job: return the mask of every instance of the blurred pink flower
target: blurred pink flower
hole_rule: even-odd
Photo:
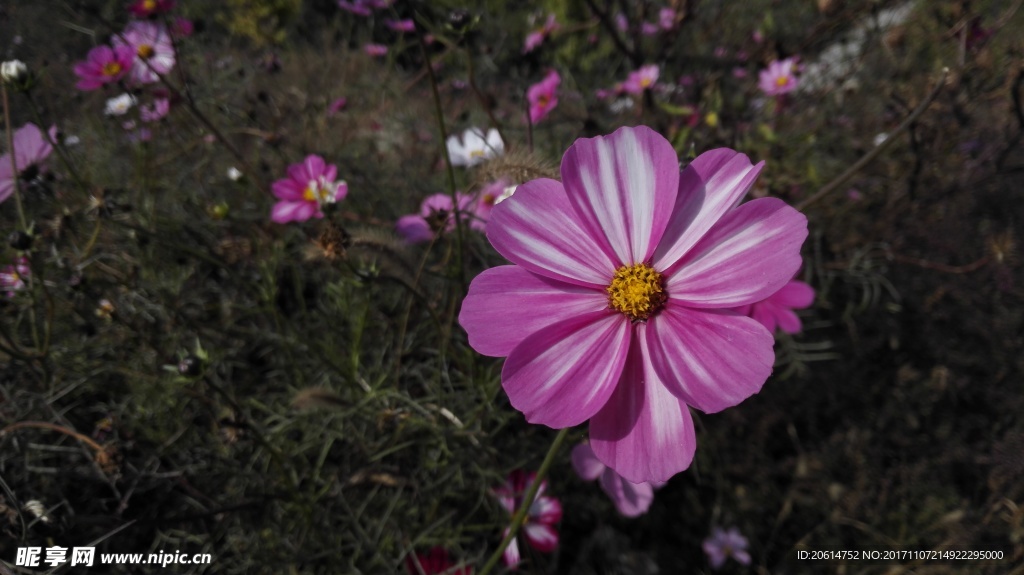
[[[425,554],[417,553],[406,557],[405,565],[409,575],[472,575],[473,571],[472,567],[468,566],[453,570],[449,570],[456,565],[450,560],[448,551],[442,547],[435,547]]]
[[[13,264],[6,266],[0,270],[0,290],[6,290],[6,294],[8,298],[13,298],[16,292],[26,288],[27,285],[25,280],[31,275],[31,271],[29,267],[27,258],[22,256],[17,258]]]
[[[677,12],[672,8],[665,7],[667,8],[661,8],[659,12],[659,26],[665,30],[669,30],[675,27]]]
[[[558,101],[557,94],[557,90],[560,85],[561,80],[557,71],[551,69],[543,80],[533,85],[528,89],[527,96],[529,104],[529,119],[531,123],[535,124],[547,116],[557,105]]]
[[[549,14],[545,23],[542,27],[534,30],[528,34],[524,42],[524,46],[522,51],[524,54],[532,51],[541,45],[553,32],[557,31],[560,27],[554,14]]]
[[[451,195],[441,193],[428,196],[421,204],[420,213],[400,217],[396,223],[396,231],[407,243],[417,243],[432,240],[437,232],[448,233],[455,229],[456,223]],[[457,192],[456,199],[458,203],[459,219],[464,222],[470,222],[471,228],[474,212],[474,204],[472,196]]]
[[[728,530],[724,530],[719,527],[714,527],[711,536],[704,540],[702,546],[712,568],[717,570],[723,566],[729,557],[744,565],[750,565],[751,558],[747,549],[749,544],[746,538],[742,536],[738,529],[734,527]]]
[[[504,178],[500,179],[489,183],[483,186],[477,196],[477,201],[474,213],[475,218],[471,224],[472,229],[484,230],[491,211],[495,205],[511,197],[514,193],[516,186]]]
[[[614,19],[615,25],[618,31],[623,32],[627,31],[629,27],[629,23],[626,16],[623,12],[619,12],[615,14]]]
[[[796,58],[789,58],[784,60],[771,62],[768,67],[759,73],[759,87],[766,95],[773,96],[779,96],[794,91],[797,87],[798,81],[795,76],[796,68]]]
[[[130,78],[134,82],[140,84],[152,83],[159,80],[158,74],[166,74],[175,66],[175,53],[169,32],[164,25],[153,21],[136,20],[129,23],[121,35],[114,35],[111,40],[115,47],[128,46],[135,52],[135,59],[131,68]]]
[[[378,10],[388,7],[392,3],[388,0],[354,0],[350,2],[343,0],[338,0],[338,4],[339,8],[360,16],[370,16],[374,10]]]
[[[735,405],[759,391],[772,370],[774,338],[761,324],[732,310],[764,299],[784,286],[801,266],[800,248],[807,235],[807,218],[775,197],[741,203],[764,164],[752,165],[746,155],[724,148],[702,153],[680,173],[678,156],[666,138],[644,126],[621,128],[608,136],[577,140],[562,157],[561,180],[537,179],[520,185],[511,199],[496,205],[490,214],[486,236],[497,252],[514,264],[489,268],[473,279],[458,318],[476,352],[505,359],[501,379],[511,404],[531,422],[558,429],[590,422],[590,445],[600,460],[630,482],[665,481],[690,465],[696,445],[689,405],[710,414]]]
[[[140,119],[144,122],[153,122],[158,121],[166,117],[169,112],[170,106],[170,100],[167,98],[159,98],[154,100],[151,104],[143,105],[139,106],[140,114]]]
[[[416,31],[415,22],[411,19],[407,19],[399,20],[389,19],[385,21],[385,25],[390,29],[397,32],[411,33]]]
[[[363,51],[367,54],[374,57],[382,57],[388,54],[388,47],[385,45],[372,43],[368,43],[363,46]]]
[[[799,333],[802,329],[802,322],[792,310],[808,308],[813,304],[815,297],[815,291],[809,284],[796,280],[791,280],[778,291],[761,301],[737,308],[737,312],[752,318],[757,321],[772,333],[778,328],[789,334]]]
[[[335,115],[346,108],[347,104],[347,97],[339,97],[330,104],[328,108],[327,114],[329,117]]]
[[[195,29],[194,24],[191,20],[183,17],[176,17],[172,22],[170,30],[172,37],[180,39],[189,37],[193,35]]]
[[[643,66],[629,74],[626,81],[621,85],[624,92],[635,95],[641,95],[646,90],[652,88],[657,81],[659,76],[659,67],[654,64]]]
[[[610,498],[620,513],[627,517],[636,517],[647,512],[654,498],[654,490],[664,484],[648,482],[633,483],[626,480],[613,470],[604,465],[597,457],[588,443],[581,443],[574,448],[571,455],[572,465],[579,476],[586,481],[592,481],[599,478],[601,487]]]
[[[175,4],[175,0],[138,0],[130,4],[128,8],[132,15],[138,18],[145,18],[153,15],[167,12],[174,8]]]
[[[30,181],[46,171],[43,163],[52,152],[52,146],[43,134],[40,128],[34,124],[28,123],[16,130],[13,137],[14,157],[17,173],[12,173],[11,152],[0,155],[0,203],[6,200],[15,192],[15,179],[20,178],[25,181]],[[50,128],[50,139],[56,138],[56,126]]]
[[[493,491],[500,504],[512,517],[522,505],[529,505],[529,510],[526,519],[520,531],[531,546],[539,552],[550,553],[557,547],[559,540],[556,524],[562,519],[562,508],[560,502],[555,498],[544,495],[547,488],[547,480],[542,481],[535,499],[529,503],[524,502],[526,493],[536,479],[536,473],[527,473],[521,470],[516,470],[509,475],[504,486]],[[510,542],[503,555],[504,562],[510,569],[515,570],[520,562],[520,554],[517,536]],[[508,536],[510,528],[505,528],[502,537]]]
[[[651,36],[659,33],[661,29],[658,24],[649,22],[643,22],[641,25],[641,34],[647,36]]]
[[[319,155],[309,155],[303,162],[290,165],[287,171],[288,177],[275,181],[272,185],[272,192],[279,200],[273,208],[271,220],[277,223],[285,223],[323,217],[322,207],[343,199],[347,196],[348,188],[346,181],[336,181],[337,169],[335,165],[328,165]]]
[[[113,48],[104,45],[95,47],[89,52],[85,61],[77,63],[73,69],[79,80],[75,87],[81,90],[88,91],[97,89],[105,84],[118,81],[130,71],[135,57],[135,52],[132,48],[125,46],[118,46]]]

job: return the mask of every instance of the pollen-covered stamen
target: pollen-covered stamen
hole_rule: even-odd
[[[116,62],[112,61],[105,63],[102,67],[102,75],[110,77],[115,76],[121,73],[122,69],[121,63]]]
[[[647,264],[642,263],[631,266],[623,266],[617,269],[610,284],[606,289],[609,295],[609,306],[613,309],[622,313],[634,321],[647,319],[664,304],[667,298],[664,288],[662,275]]]
[[[153,46],[147,44],[143,44],[137,47],[137,54],[140,58],[144,59],[148,59],[152,58],[155,54],[155,50]]]
[[[310,180],[303,192],[303,199],[308,202],[315,202],[321,205],[335,203],[338,190],[341,183],[329,182],[322,175],[320,177],[314,180]]]

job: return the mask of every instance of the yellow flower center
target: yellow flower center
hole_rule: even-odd
[[[472,150],[469,154],[471,158],[477,158],[484,157],[485,155],[485,151],[480,149],[475,149],[477,150]]]
[[[645,89],[650,87],[652,84],[652,82],[650,78],[642,78],[640,82],[640,86]]]
[[[539,94],[537,101],[537,106],[542,109],[546,109],[549,104],[550,100],[550,96],[546,94]]]
[[[667,298],[663,285],[663,276],[647,264],[642,263],[631,266],[623,266],[617,269],[610,284],[606,289],[609,295],[609,306],[613,309],[622,313],[633,321],[646,320],[664,304]]]
[[[144,0],[143,5],[144,10],[151,11],[155,9],[156,7],[156,1],[154,0]]]
[[[788,84],[789,82],[789,77],[787,76],[781,76],[776,79],[776,84],[778,87],[782,87]]]
[[[155,51],[152,46],[147,44],[142,44],[137,49],[137,53],[140,58],[145,59],[149,59],[154,55]]]
[[[108,62],[103,65],[102,70],[102,75],[112,77],[118,75],[122,70],[122,66],[117,62]]]

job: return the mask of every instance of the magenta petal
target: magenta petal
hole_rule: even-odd
[[[657,269],[671,271],[679,259],[685,255],[724,214],[737,205],[756,179],[764,163],[753,165],[746,156],[725,147],[703,153],[687,166],[679,176],[679,190],[672,212],[672,217],[654,254],[653,262]]]
[[[538,490],[538,494],[530,508],[528,514],[531,522],[535,522],[547,524],[554,524],[559,522],[562,518],[563,510],[560,501],[552,497],[540,496]]]
[[[784,332],[790,334],[796,334],[802,331],[802,323],[800,319],[792,310],[786,308],[778,307],[775,310],[775,319],[779,328]]]
[[[807,220],[805,216],[776,198],[762,198],[743,204],[726,214],[684,258],[679,261],[679,267],[670,275],[665,287],[671,300],[681,302],[690,307],[713,308],[734,307],[763,300],[780,289],[797,271],[801,265],[800,248],[807,235]]]
[[[801,309],[809,307],[813,304],[815,297],[815,291],[811,286],[801,281],[793,280],[784,285],[780,290],[770,297],[771,300],[779,305],[794,309]]]
[[[435,235],[424,218],[418,215],[413,214],[400,217],[396,223],[396,231],[406,242],[413,243],[417,243],[431,240]]]
[[[749,313],[743,315],[747,315],[765,327],[770,333],[774,333],[778,323],[778,313],[780,309],[769,301],[767,300],[763,302],[749,306],[751,308]]]
[[[579,317],[549,326],[530,336],[513,349],[505,362],[502,372],[503,386],[514,408],[522,412],[529,422],[543,424],[556,429],[577,425],[589,419],[603,407],[612,393],[622,371],[629,346],[631,327],[625,316],[616,313],[600,312]]]
[[[600,246],[604,236],[596,237],[586,231],[575,215],[561,183],[548,179],[537,179],[518,186],[514,196],[494,206],[487,229],[487,236],[494,248],[507,259],[537,274],[575,284],[605,289],[619,265]]]
[[[516,570],[521,559],[517,538],[513,538],[503,552],[503,560],[506,566],[511,570]],[[503,532],[502,539],[508,535],[510,529],[506,528]]]
[[[275,204],[272,209],[271,220],[276,223],[287,223],[293,221],[301,221],[306,219],[310,216],[302,217],[300,209],[303,205],[302,203],[286,201],[283,200]]]
[[[597,458],[592,449],[588,443],[581,443],[574,448],[571,454],[571,459],[573,467],[579,476],[586,481],[592,481],[598,478],[606,470],[606,466]]]
[[[630,265],[647,261],[660,241],[672,213],[679,187],[679,167],[677,155],[669,142],[659,134],[644,126],[620,128],[610,135],[577,140],[563,156],[561,172],[566,192],[588,235],[599,239],[601,246],[615,254],[617,262]]]
[[[634,483],[627,481],[615,472],[609,469],[601,477],[601,487],[610,498],[620,513],[627,517],[636,517],[647,512],[654,499],[654,491],[652,485],[646,482],[640,483]]]
[[[687,405],[669,391],[653,367],[648,352],[650,323],[638,325],[626,366],[612,396],[601,411],[590,421],[590,444],[600,460],[628,481],[634,482],[665,481],[690,465],[696,449],[695,431]]]
[[[45,138],[41,129],[34,124],[28,123],[15,132],[14,137],[15,156],[18,169],[23,170],[32,165],[40,162],[48,157],[52,151],[52,146]]]
[[[735,405],[759,391],[772,370],[774,359],[774,336],[756,321],[727,310],[708,310],[688,309],[670,303],[648,325],[648,334],[650,361],[659,377],[673,394],[687,403],[707,413],[712,413]]]
[[[305,188],[302,184],[291,179],[281,179],[272,183],[272,193],[279,199],[296,202],[300,201],[304,201],[304,194]]]
[[[538,523],[528,523],[522,527],[523,534],[527,540],[537,551],[547,553],[554,551],[558,544],[559,538],[557,531],[550,525]]]
[[[486,270],[474,279],[464,300],[459,317],[460,323],[469,335],[469,342],[473,349],[484,355],[500,357],[509,355],[513,349],[527,337],[547,326],[570,320],[575,317],[600,311],[608,308],[608,298],[605,292],[589,288],[585,288],[536,275],[518,266],[500,266]]]

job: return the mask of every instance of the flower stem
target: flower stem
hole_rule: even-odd
[[[498,547],[481,570],[477,575],[487,575],[495,566],[525,521],[528,512],[539,490],[540,486],[571,428],[562,428],[555,438],[523,499],[522,503],[513,516],[509,531]]]
[[[7,132],[8,153],[10,154],[10,158],[12,169],[12,175],[16,205],[22,229],[27,232],[28,228],[22,205],[21,195],[20,178],[16,160],[16,151],[14,147],[14,132],[11,124],[8,97],[5,83],[0,82],[0,91],[2,91],[3,110],[5,125]]]

